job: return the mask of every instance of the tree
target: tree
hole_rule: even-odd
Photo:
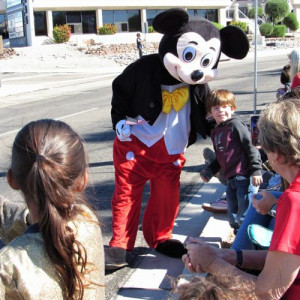
[[[287,26],[290,30],[295,31],[297,31],[299,27],[299,23],[295,14],[291,12],[283,19],[283,24]]]
[[[254,19],[255,17],[255,7],[254,7],[250,9],[248,13],[248,17],[251,19]],[[262,7],[257,7],[257,16],[261,18],[264,18],[264,12]]]
[[[277,24],[285,18],[289,12],[289,7],[286,1],[287,0],[269,0],[266,2],[265,11],[265,12],[268,16],[273,24],[273,25]]]
[[[264,36],[268,37],[272,35],[273,29],[273,25],[270,23],[266,23],[268,22],[261,24],[259,28],[260,28],[260,32],[262,36]]]

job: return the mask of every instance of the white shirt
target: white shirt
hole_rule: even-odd
[[[160,140],[164,136],[165,145],[167,150],[170,155],[176,154],[180,154],[184,152],[188,143],[188,139],[190,131],[190,115],[191,111],[190,98],[189,96],[187,103],[182,109],[177,112],[173,107],[168,115],[162,111],[152,126],[147,123],[139,124],[131,126],[131,133],[147,146],[150,147]],[[176,85],[170,86],[166,86],[162,85],[160,89],[172,92],[181,87],[188,86],[184,82]],[[136,118],[139,120],[144,120],[140,115]]]

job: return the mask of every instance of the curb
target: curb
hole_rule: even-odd
[[[185,268],[181,259],[171,258],[152,250],[148,254],[144,255],[140,263],[132,273],[119,287],[118,294],[114,300],[151,299],[169,299],[172,288],[172,279],[176,280],[179,276],[190,274]],[[230,227],[225,214],[213,214],[202,209],[202,203],[206,202],[210,202],[222,196],[225,190],[225,186],[220,183],[215,177],[209,183],[205,183],[196,193],[191,200],[180,212],[175,222],[173,238],[177,239],[183,242],[190,236],[198,236],[202,237],[209,242],[213,242],[220,245],[223,241],[227,241],[231,231]]]

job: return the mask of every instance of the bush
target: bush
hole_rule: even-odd
[[[222,29],[223,27],[225,27],[220,24],[216,22],[212,22],[213,25],[220,30],[221,29]]]
[[[273,24],[274,25],[281,21],[286,17],[289,12],[289,7],[286,0],[268,0],[266,3],[265,9],[265,13],[269,16],[270,19]]]
[[[248,26],[246,22],[238,21],[233,21],[228,24],[234,26],[241,28],[244,32],[246,32],[248,31]]]
[[[272,35],[273,29],[273,25],[270,23],[263,23],[263,25],[262,23],[260,27],[259,27],[261,35],[264,36],[268,37]]]
[[[148,33],[154,33],[155,31],[153,27],[154,26],[149,26],[148,29]]]
[[[61,43],[68,42],[70,38],[71,34],[71,30],[69,26],[66,24],[64,25],[56,25],[53,29],[53,38],[56,44],[57,43]]]
[[[254,7],[250,9],[248,13],[248,16],[250,19],[254,19],[255,17],[255,7]],[[263,7],[257,7],[257,16],[261,18],[265,17],[264,16],[264,12],[262,8]]]
[[[286,34],[286,26],[284,25],[276,25],[273,29],[272,36],[277,37],[284,37]]]
[[[295,14],[291,12],[283,19],[283,24],[287,26],[290,30],[295,31],[297,31],[299,27],[299,23]]]
[[[112,35],[116,33],[117,32],[117,28],[116,25],[112,24],[105,24],[101,27],[98,27],[97,30],[98,34],[101,35]]]

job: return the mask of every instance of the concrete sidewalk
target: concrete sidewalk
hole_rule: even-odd
[[[184,267],[183,262],[179,259],[171,258],[161,254],[153,250],[142,258],[141,262],[138,266],[131,274],[119,287],[118,293],[114,299],[118,300],[133,299],[159,299],[163,300],[168,298],[172,289],[171,278],[176,279],[178,276],[190,273]],[[214,177],[210,183],[205,183],[198,191],[191,200],[180,212],[176,220],[173,237],[184,242],[190,236],[196,237],[200,236],[209,242],[216,243],[220,245],[222,241],[226,241],[232,232],[226,218],[226,214],[213,214],[202,209],[202,203],[209,202],[221,197],[226,188]]]

